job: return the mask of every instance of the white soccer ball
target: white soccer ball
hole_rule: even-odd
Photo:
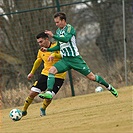
[[[96,87],[95,91],[96,93],[104,91],[102,90],[104,89],[100,86]]]
[[[18,121],[22,118],[22,114],[21,110],[17,109],[12,109],[9,114],[9,117],[14,121]]]

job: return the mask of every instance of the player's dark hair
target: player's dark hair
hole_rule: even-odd
[[[63,18],[66,22],[66,14],[63,12],[58,12],[54,14],[54,18],[60,17],[60,20],[63,20]]]
[[[39,33],[36,37],[36,39],[43,38],[44,39],[49,38],[48,35],[43,32]]]

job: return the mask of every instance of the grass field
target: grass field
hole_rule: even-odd
[[[133,104],[132,100],[133,94],[133,86],[129,86],[131,87],[122,88],[118,89],[119,94],[119,98],[115,98],[110,92],[106,91],[105,91],[101,93],[96,93],[85,95],[66,98],[54,100],[53,101],[50,105],[47,110],[47,116],[43,117],[39,117],[40,113],[39,109],[40,109],[42,103],[34,104],[33,104],[29,107],[28,114],[27,116],[23,117],[20,121],[16,122],[12,121],[9,117],[9,112],[11,108],[2,110],[2,125],[0,131],[0,133],[55,133],[133,133]],[[20,109],[23,107],[15,107]]]

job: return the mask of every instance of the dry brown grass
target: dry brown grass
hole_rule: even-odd
[[[99,65],[104,65],[102,64],[98,65],[97,71],[101,72],[100,73],[96,73],[101,76],[107,81],[113,85],[116,89],[121,87],[124,86],[125,86],[125,82],[124,69],[123,62],[117,61],[116,61],[113,66],[108,67],[107,66],[108,70],[103,69],[103,67]],[[15,106],[19,106],[23,105],[24,102],[26,97],[28,96],[30,89],[31,88],[26,86],[26,85],[19,83],[18,88],[13,89],[9,89],[1,92],[2,94],[2,105],[3,109]],[[74,87],[75,93],[76,96],[80,95],[93,93],[96,87],[100,85],[99,84],[95,82],[93,82],[89,80],[85,77],[77,72],[73,70],[72,71],[72,75]],[[61,89],[55,97],[54,99],[69,97],[73,94],[71,94],[71,89],[69,79],[68,75]],[[132,73],[132,69],[129,69],[128,74],[128,84],[131,85],[132,85],[133,79]],[[37,96],[32,103],[36,103],[40,102],[40,100]],[[129,65],[128,66],[129,68]]]
[[[132,101],[133,91],[133,86],[128,86],[130,87],[126,87],[118,89],[119,95],[118,99],[116,98],[109,93],[111,92],[105,91],[101,93],[94,93],[86,95],[73,97],[65,98],[54,100],[53,101],[50,105],[47,110],[47,116],[43,117],[39,117],[39,107],[40,109],[42,103],[37,103],[30,106],[28,111],[28,115],[23,118],[19,121],[18,122],[14,122],[10,119],[9,118],[9,111],[12,109],[10,108],[2,110],[2,126],[1,133],[37,133],[35,132],[44,133],[44,132],[51,133],[73,133],[71,132],[78,133],[114,133],[112,132],[119,133],[132,133],[133,129],[133,121],[132,113],[133,105]],[[21,109],[22,107],[20,106],[18,107],[14,107]]]

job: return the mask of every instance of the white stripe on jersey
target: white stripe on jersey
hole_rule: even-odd
[[[74,49],[76,56],[80,55],[79,54],[78,49],[76,44],[76,40],[75,36],[72,36],[71,40],[72,44],[72,46]]]
[[[71,45],[70,42],[65,43],[61,42],[58,43],[60,43],[61,55],[64,56],[78,56],[79,54],[78,49],[76,45],[75,36],[72,36],[71,41]]]

